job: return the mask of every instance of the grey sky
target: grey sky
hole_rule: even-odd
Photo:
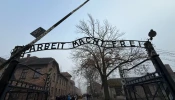
[[[173,45],[175,42],[175,0],[114,0],[90,0],[90,2],[88,3],[65,21],[41,40],[37,43],[48,42],[63,42],[75,40],[77,37],[81,37],[81,35],[76,33],[76,29],[75,25],[79,23],[79,20],[88,20],[87,13],[91,14],[95,19],[102,21],[106,19],[113,25],[117,27],[121,32],[125,32],[124,39],[135,40],[146,40],[148,37],[148,33],[152,28],[157,32],[157,36],[154,38],[153,43],[156,48],[170,51],[175,54],[175,46]],[[28,43],[35,38],[28,34],[40,26],[47,29],[56,22],[83,2],[84,0],[37,0],[5,0],[0,2],[0,31],[1,29],[0,36],[0,56],[5,58],[9,57],[11,50],[17,45],[24,45]],[[33,53],[30,55],[41,57],[51,57],[55,58],[62,68],[63,71],[70,71],[74,65],[70,58],[70,50],[65,51],[54,50],[50,51],[45,51]],[[160,55],[164,63],[169,63],[172,67],[175,71],[175,58],[168,56],[164,55]],[[172,61],[165,60],[165,58],[172,60]]]

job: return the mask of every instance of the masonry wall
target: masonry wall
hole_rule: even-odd
[[[71,81],[72,80],[68,80],[70,79],[65,77],[61,74],[60,75],[59,68],[59,67],[54,61],[48,64],[42,65],[36,65],[28,66],[31,68],[35,70],[35,69],[40,68],[40,73],[44,74],[48,73],[51,68],[52,70],[51,69],[50,80],[50,84],[51,82],[49,89],[49,95],[48,99],[51,100],[55,100],[56,96],[67,95],[70,93],[71,94],[75,94],[76,92],[75,86],[74,85],[76,84],[72,84]],[[18,66],[14,74],[15,77],[14,78],[15,80],[19,80],[30,83],[40,86],[43,86],[44,88],[46,77],[47,79],[46,75],[39,75],[39,77],[38,78],[34,78],[34,74],[35,72],[29,69],[25,66],[20,66],[22,65]],[[28,69],[26,74],[25,77],[26,78],[21,78],[22,73],[24,69]]]
[[[24,66],[21,66],[17,67],[17,68],[14,75],[16,80],[19,80],[24,81],[30,83],[32,83],[39,86],[44,86],[44,82],[45,84],[44,79],[46,79],[46,75],[39,75],[39,78],[34,78],[34,74],[35,72],[31,70]],[[33,65],[29,67],[35,70],[37,68],[41,68],[40,71],[40,73],[47,73],[47,65]],[[26,78],[21,78],[22,71],[25,69],[27,69]]]

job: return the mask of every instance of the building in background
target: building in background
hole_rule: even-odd
[[[0,65],[4,63],[6,60],[5,59],[0,57]],[[4,68],[0,70],[0,78],[2,74],[5,68]]]
[[[6,61],[5,59],[0,57],[0,65]]]
[[[50,84],[48,90],[49,88],[49,100],[55,100],[56,96],[67,95],[70,93],[71,95],[76,94],[78,94],[76,90],[74,81],[72,80],[71,79],[72,76],[67,72],[65,72],[61,73],[59,69],[59,65],[54,58],[39,58],[34,56],[32,57],[29,55],[25,58],[20,59],[20,65],[19,63],[14,74],[14,80],[24,81],[25,82],[37,85],[38,86],[45,87],[47,83],[46,84],[47,75],[48,73],[52,73],[50,75]],[[18,95],[18,97],[15,97],[19,100],[24,100],[26,97],[26,95]],[[29,95],[30,99],[32,100],[36,97],[33,95]],[[34,71],[30,69],[34,69],[35,71]],[[41,73],[41,74],[36,73],[38,72]],[[66,73],[67,75],[64,74]],[[37,72],[35,72],[36,70]]]
[[[94,81],[93,83],[92,81],[91,85],[90,83],[88,87],[87,85],[87,94],[93,95],[93,97],[99,98],[99,99],[104,97],[103,89],[101,85],[101,84],[98,83]]]
[[[159,87],[157,84],[158,83],[150,83],[152,84],[147,84],[139,85],[135,86],[132,91],[135,91],[137,99],[138,98],[140,98],[145,99],[147,95],[148,99],[149,97],[152,98],[156,92],[156,90],[158,95],[156,96],[155,97],[156,100],[159,100],[160,98],[164,98],[163,97],[162,93],[166,93],[167,92],[167,88],[166,90],[167,86],[165,84],[161,84],[164,86],[165,90],[162,89],[162,92],[161,90],[157,91],[157,87],[158,89]],[[112,79],[108,79],[109,92],[110,94],[111,100],[117,100],[115,99],[125,100],[124,96],[124,92],[123,87],[121,82],[121,78],[110,78]],[[170,64],[165,64],[165,66],[169,73],[175,82],[175,73],[171,68],[169,65]],[[140,77],[127,77],[129,78],[124,78],[128,81],[130,81],[138,78]],[[128,95],[132,95],[130,96],[134,97],[134,94],[132,93]],[[160,87],[163,88],[161,85]]]
[[[123,93],[122,88],[121,78],[110,78],[112,79],[108,79],[109,95],[110,94],[111,99],[116,99],[118,95],[119,96],[122,96],[123,95],[122,91]]]

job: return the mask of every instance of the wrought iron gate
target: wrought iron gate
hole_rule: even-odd
[[[172,95],[165,82],[164,83],[164,79],[160,76],[159,76],[157,72],[155,72],[144,76],[130,80],[131,81],[127,81],[127,78],[126,80],[126,84],[124,85],[126,96],[128,99],[129,100],[173,100]]]
[[[171,76],[160,59],[158,54],[157,54],[149,41],[148,40],[146,46],[145,46],[148,52],[149,58],[150,59],[147,59],[129,69],[120,69],[121,74],[120,72],[122,78],[123,78],[124,85],[123,86],[126,97],[127,100],[175,100],[175,98],[174,85],[175,85],[173,80]],[[139,65],[143,63],[148,60],[151,60],[156,70],[155,72],[147,74],[147,75],[141,77],[133,78],[126,78],[124,75],[124,74],[126,70],[128,71],[135,68]]]
[[[25,81],[25,80],[20,77],[22,76],[17,76],[18,72],[14,72],[9,82],[8,83],[7,87],[5,89],[3,94],[1,98],[1,100],[47,100],[48,95],[49,95],[50,79],[50,73],[47,73],[43,74],[35,70],[28,66],[24,65],[18,64],[15,71],[17,71],[18,68],[21,67],[34,72],[38,74],[39,75],[43,76],[43,80],[44,85],[33,84],[36,82],[31,82]]]

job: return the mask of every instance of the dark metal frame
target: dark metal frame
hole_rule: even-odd
[[[173,80],[159,57],[159,56],[154,49],[150,41],[148,41],[150,40],[146,41],[144,45],[149,57],[150,58],[146,59],[135,66],[129,69],[124,69],[122,72],[120,68],[120,70],[122,78],[125,80],[124,89],[126,97],[127,100],[135,100],[144,99],[148,100],[152,99],[153,100],[159,98],[160,100],[163,96],[164,100],[175,100],[175,85],[174,87],[175,82]],[[18,49],[13,53],[12,54],[11,58],[1,65],[1,67],[3,67],[7,64],[10,63],[4,72],[4,74],[0,81],[0,96],[1,100],[6,96],[7,92],[11,93],[11,89],[16,88],[20,88],[16,86],[11,86],[9,82],[10,81],[13,79],[13,74],[16,68],[16,67],[19,63],[17,60],[20,58],[21,54],[30,48],[38,39],[32,41],[30,45],[26,45],[25,47],[22,46],[21,45],[19,51]],[[152,73],[142,77],[128,81],[127,79],[122,76],[122,74],[124,71],[125,70],[129,70],[133,69],[139,65],[143,63],[148,60],[151,60],[156,69],[156,73]],[[145,85],[149,85],[150,84],[158,85],[156,86],[156,90],[152,97],[149,96],[146,91]],[[33,92],[37,93],[45,93],[47,98],[49,92],[46,93],[48,90],[48,87],[45,90],[45,87],[40,90],[36,90],[39,88],[35,88],[33,91]],[[144,97],[140,96],[137,92],[138,89],[135,87],[139,86],[142,87],[143,93],[144,93]],[[43,33],[46,34],[59,24],[65,19],[63,17],[63,20],[57,23],[45,32]],[[28,86],[27,90],[29,90],[32,88]],[[48,84],[46,82],[45,86],[48,86]],[[48,77],[47,81],[49,81],[49,74]],[[31,91],[29,92],[27,91],[27,94],[31,92]],[[71,15],[67,15],[66,17],[70,16]],[[43,37],[44,35],[43,35],[39,37]],[[161,94],[162,94],[162,96],[158,96]],[[34,71],[36,70],[30,69]],[[40,74],[42,73],[37,72]],[[27,97],[28,99],[28,94]],[[171,94],[171,99],[170,97]]]
[[[135,66],[129,69],[120,69],[120,74],[125,83],[123,85],[126,97],[127,100],[175,100],[175,88],[174,84],[175,84],[171,76],[168,72],[164,65],[160,59],[159,56],[154,49],[150,41],[148,41],[145,43],[145,47],[148,53],[149,57],[149,59],[147,59],[141,62]],[[136,78],[131,80],[126,80],[128,79],[124,76],[124,72],[127,70],[128,71],[137,67],[141,64],[150,59],[151,60],[156,69],[157,70],[153,73],[150,73],[144,76]],[[147,89],[149,90],[149,94],[151,94],[152,95],[148,95],[147,90],[146,92]],[[157,90],[150,90],[150,88],[154,88]],[[145,88],[146,84],[149,88]],[[142,95],[139,95],[139,93],[142,93]],[[139,87],[141,88],[136,88]],[[141,90],[142,88],[142,92]],[[138,91],[140,92],[137,92]],[[153,92],[155,93],[152,93]]]
[[[13,74],[4,91],[2,97],[1,95],[1,100],[16,100],[20,99],[18,97],[14,98],[12,97],[16,94],[23,94],[23,98],[24,96],[23,100],[25,97],[25,100],[29,100],[27,99],[31,100],[29,99],[29,95],[35,93],[35,98],[34,96],[33,100],[47,100],[47,98],[50,90],[49,86],[50,88],[50,73],[47,73],[43,74],[33,69],[26,65],[19,64],[17,65],[22,65],[22,66],[35,72],[41,75],[45,75],[46,77],[44,86],[40,86],[30,83],[24,81],[18,80],[15,79],[14,74]],[[14,69],[16,70],[18,67],[18,66]]]

